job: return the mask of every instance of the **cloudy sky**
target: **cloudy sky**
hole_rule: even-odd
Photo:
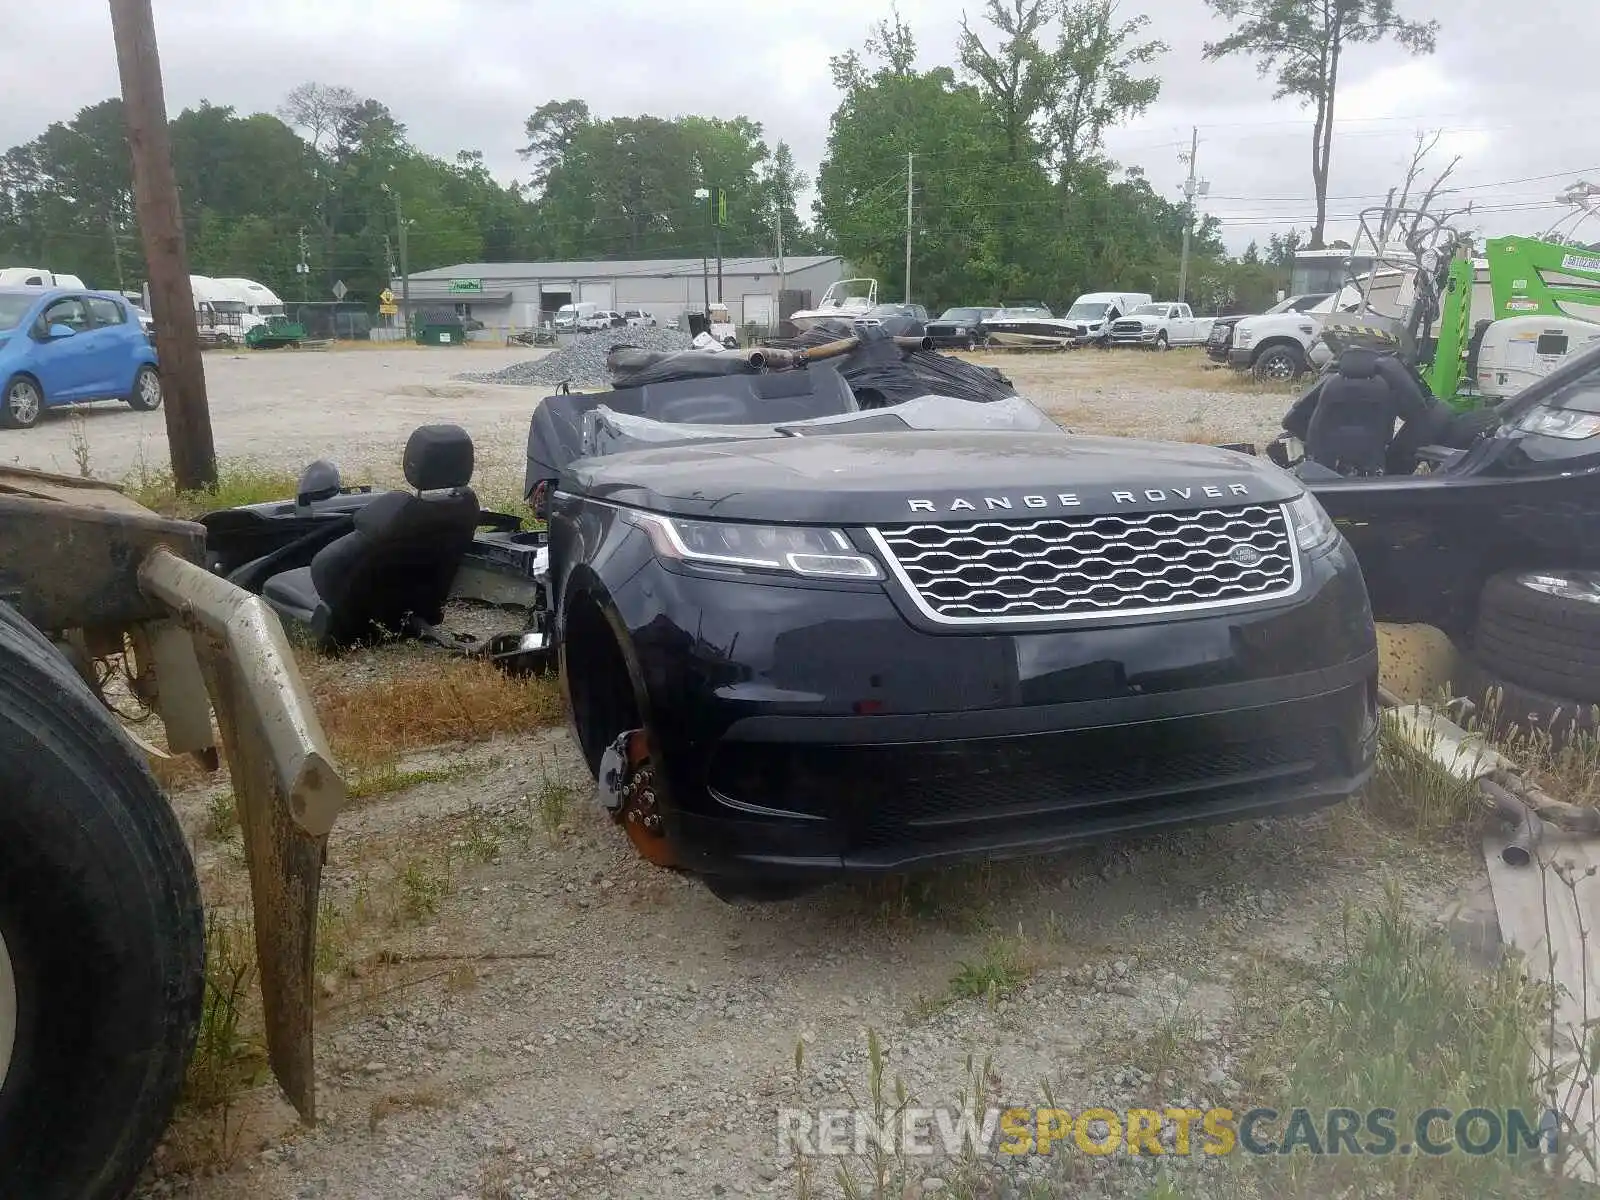
[[[387,103],[423,148],[448,157],[461,148],[480,149],[507,180],[524,169],[515,152],[524,116],[549,99],[581,97],[600,115],[695,113],[760,120],[771,140],[786,139],[812,174],[825,149],[828,118],[835,104],[827,58],[859,43],[890,0],[858,0],[850,4],[752,5],[722,0],[281,0],[261,4],[203,0],[154,0],[170,112],[204,99],[244,111],[272,110],[290,87],[306,79],[348,85]],[[1418,130],[1444,130],[1437,157],[1462,154],[1456,180],[1486,233],[1539,233],[1565,212],[1551,198],[1574,178],[1600,182],[1600,140],[1592,136],[1592,114],[1600,110],[1600,31],[1591,0],[1399,0],[1406,15],[1443,22],[1437,56],[1416,61],[1393,49],[1356,47],[1345,60],[1330,198],[1331,236],[1350,236],[1354,215],[1398,181]],[[1249,62],[1204,63],[1199,46],[1225,29],[1199,0],[1122,0],[1123,13],[1148,12],[1154,33],[1173,47],[1158,67],[1165,84],[1159,103],[1145,118],[1112,134],[1109,149],[1121,163],[1142,165],[1155,186],[1176,199],[1186,168],[1177,160],[1195,125],[1200,129],[1199,175],[1210,183],[1209,211],[1223,218],[1230,247],[1310,219],[1309,118],[1290,102],[1275,102]],[[0,147],[15,144],[117,91],[117,74],[106,0],[54,0],[48,4],[8,3],[0,55],[7,102],[0,106]],[[982,0],[904,0],[926,66],[951,60],[963,8],[977,13]],[[1582,227],[1587,240],[1600,239],[1599,216]]]

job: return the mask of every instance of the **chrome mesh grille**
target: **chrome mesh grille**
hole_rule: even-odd
[[[1252,505],[1173,512],[883,527],[871,532],[900,579],[930,618],[950,624],[1081,619],[1101,615],[1140,614],[1251,603],[1286,596],[1299,587],[1298,563],[1282,505]]]

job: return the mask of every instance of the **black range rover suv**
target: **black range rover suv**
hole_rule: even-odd
[[[1378,727],[1376,634],[1361,574],[1346,542],[1300,482],[1263,460],[1220,448],[1067,435],[1019,397],[991,405],[938,397],[862,413],[821,365],[800,385],[777,374],[756,376],[747,405],[697,405],[683,385],[546,399],[532,425],[527,488],[549,519],[549,592],[574,730],[605,801],[650,859],[699,873],[724,898],[786,896],[842,873],[898,871],[977,857],[1046,852],[1115,834],[1316,808],[1352,794],[1373,770]]]

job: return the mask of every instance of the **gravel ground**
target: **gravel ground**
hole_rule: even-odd
[[[577,388],[608,387],[607,352],[615,346],[624,345],[655,352],[672,352],[688,349],[692,344],[691,338],[680,332],[663,328],[635,327],[600,330],[577,337],[568,344],[542,357],[519,362],[493,372],[469,372],[455,377],[465,382],[530,386],[554,386],[566,382]]]
[[[485,748],[472,784],[430,784],[359,807],[342,818],[331,845],[325,892],[339,909],[373,890],[375,865],[448,843],[492,848],[453,869],[453,890],[433,917],[380,931],[383,951],[412,961],[325,983],[319,1052],[320,1129],[304,1130],[269,1089],[258,1089],[237,1110],[230,1170],[207,1180],[182,1176],[169,1149],[138,1195],[299,1200],[606,1200],[740,1196],[837,1196],[832,1160],[813,1160],[810,1184],[778,1149],[778,1110],[857,1107],[869,1092],[869,1029],[885,1046],[887,1085],[903,1080],[914,1105],[955,1104],[979,1074],[993,1105],[1053,1103],[1064,1108],[1249,1104],[1240,1016],[1252,1004],[1277,1011],[1313,997],[1314,983],[1260,989],[1260,971],[1311,977],[1337,935],[1340,902],[1376,903],[1385,879],[1400,876],[1417,912],[1444,909],[1462,863],[1389,839],[1352,810],[1128,841],[1014,867],[933,876],[901,886],[838,886],[787,905],[726,907],[695,884],[641,863],[596,804],[564,733],[550,732]],[[958,1191],[949,1159],[914,1160],[912,1188],[891,1196],[1144,1197],[1159,1164],[1070,1153],[986,1162],[987,1185]],[[1033,974],[1010,994],[939,1002],[962,964],[982,961],[1006,937],[1023,946]],[[513,833],[539,777],[570,779],[578,799],[555,837]],[[1205,1197],[1211,1163],[1185,1162],[1186,1197]]]
[[[1471,863],[1392,840],[1349,806],[1307,818],[1240,825],[1127,841],[1026,864],[835,888],[785,905],[730,908],[693,883],[641,863],[601,811],[564,731],[549,731],[448,755],[451,778],[362,803],[343,816],[331,842],[325,894],[362,953],[319,981],[319,1129],[303,1130],[269,1084],[245,1094],[222,1129],[214,1116],[181,1120],[138,1195],[203,1200],[528,1200],[840,1195],[832,1160],[811,1160],[809,1180],[778,1148],[778,1110],[859,1106],[869,1090],[868,1030],[882,1038],[888,1071],[921,1104],[953,1104],[977,1084],[997,1103],[1128,1106],[1251,1100],[1241,1014],[1253,1004],[1279,1009],[1305,996],[1283,986],[1263,996],[1259,979],[1310,976],[1324,963],[1343,899],[1361,905],[1398,877],[1419,912],[1443,910]],[[489,373],[531,361],[530,352],[438,349],[207,357],[218,453],[294,469],[315,455],[392,478],[406,433],[423,420],[458,420],[472,432],[488,470],[520,472],[526,425],[539,391],[456,380],[465,359]],[[1203,441],[1264,440],[1289,400],[1210,384],[1192,355],[1081,354],[987,357],[1068,428]],[[935,1196],[1144,1198],[1153,1180],[1150,1163],[1070,1154],[986,1160],[978,1187],[942,1159],[917,1160],[899,1200]],[[108,407],[83,422],[95,471],[114,477],[165,455],[160,417]],[[0,452],[34,466],[73,470],[68,421],[56,419],[33,431],[0,435]],[[206,797],[178,796],[205,878],[243,885],[237,847],[205,835]],[[1010,992],[951,999],[957,974],[1003,952],[1027,963]],[[377,894],[449,862],[427,904],[407,918],[368,912]],[[529,807],[559,784],[573,797],[557,831],[548,833]],[[1217,1163],[1187,1161],[1185,1197],[1207,1197]],[[195,1174],[191,1147],[210,1139],[222,1168]]]
[[[398,481],[404,440],[417,425],[452,421],[466,427],[476,443],[480,480],[488,473],[520,482],[529,420],[540,394],[524,390],[471,385],[450,379],[467,364],[494,370],[546,354],[528,349],[375,347],[325,351],[207,352],[204,359],[214,438],[219,457],[294,472],[316,457],[331,457],[352,481],[367,476],[382,481]],[[164,412],[139,413],[115,404],[86,407],[81,423],[64,413],[51,413],[33,430],[0,430],[0,460],[77,475],[73,444],[80,430],[93,474],[118,481],[143,467],[158,469],[169,465]]]

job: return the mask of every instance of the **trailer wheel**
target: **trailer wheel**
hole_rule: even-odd
[[[1496,675],[1538,692],[1565,697],[1584,704],[1600,703],[1600,572],[1559,569],[1540,571],[1507,572],[1491,578],[1481,593],[1474,643],[1478,659]]]
[[[204,932],[195,871],[176,819],[143,760],[60,654],[8,606],[0,603],[0,913],[0,1166],[6,1193],[36,1200],[112,1200],[128,1193],[171,1116],[193,1045],[203,994]]]

